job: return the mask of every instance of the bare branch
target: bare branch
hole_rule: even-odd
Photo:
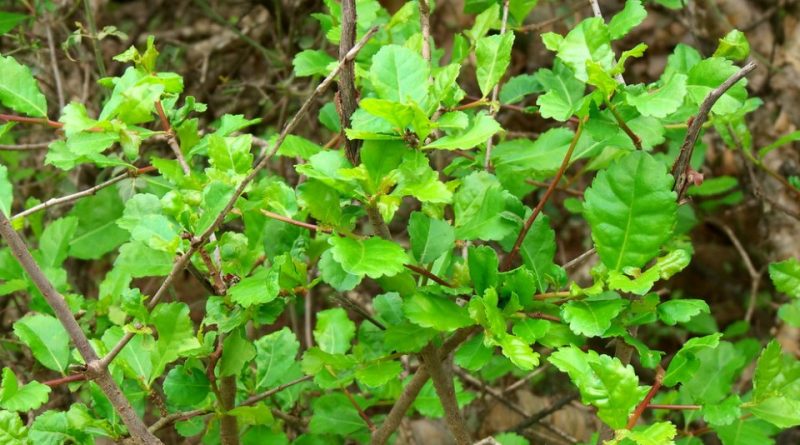
[[[99,360],[88,339],[70,310],[66,302],[49,281],[31,255],[23,240],[13,228],[8,218],[0,210],[0,234],[5,240],[19,263],[29,276],[37,288],[42,294],[65,329],[87,365],[86,373],[88,378],[94,379],[124,422],[134,440],[141,444],[148,445],[162,444],[162,442],[148,431],[146,426],[136,414],[132,407],[106,368],[98,366]]]

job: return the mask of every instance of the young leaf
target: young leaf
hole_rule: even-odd
[[[663,380],[664,386],[673,386],[681,382],[685,382],[691,378],[700,366],[701,362],[695,355],[704,348],[716,348],[719,344],[719,340],[722,334],[717,333],[703,337],[696,337],[691,339],[684,343],[683,347],[679,350],[670,362]]]
[[[623,299],[615,292],[607,292],[593,297],[588,297],[582,300],[573,300],[568,302],[562,306],[562,318],[569,323],[571,330],[577,334],[591,337],[602,336],[611,325],[613,320],[627,305],[627,301]]]
[[[10,411],[0,411],[0,439],[2,439],[8,443],[28,445],[30,443],[28,439],[28,430],[24,425],[18,414]]]
[[[468,150],[484,142],[498,132],[501,128],[499,124],[490,116],[484,113],[480,113],[475,117],[473,122],[467,131],[457,135],[448,135],[422,147],[425,149],[464,150]]]
[[[55,317],[42,314],[28,315],[14,323],[14,332],[21,341],[30,348],[37,361],[47,368],[65,374],[69,363],[69,336],[61,324]]]
[[[153,373],[151,377],[151,382],[163,373],[167,365],[187,353],[200,347],[200,344],[195,334],[194,329],[189,313],[189,307],[183,303],[174,302],[172,303],[162,303],[156,306],[151,315],[151,320],[158,333],[158,338],[152,351],[151,358],[153,365]]]
[[[413,212],[410,217],[408,229],[412,253],[415,259],[421,264],[427,264],[437,259],[448,250],[451,249],[455,240],[455,233],[453,227],[449,225],[446,221],[432,218],[420,212]]]
[[[633,28],[637,26],[646,18],[647,14],[641,0],[627,0],[622,11],[613,16],[608,25],[609,33],[612,40],[616,40],[625,36]]]
[[[404,264],[408,262],[408,257],[401,247],[394,243],[377,237],[372,237],[364,240],[333,236],[328,240],[332,247],[333,259],[342,266],[345,271],[354,275],[361,276],[367,275],[371,278],[379,278],[383,276],[392,276],[404,270]]]
[[[292,369],[296,368],[299,373],[299,364],[296,360],[300,345],[294,333],[290,331],[287,326],[280,330],[259,338],[255,343],[256,351],[255,359],[256,367],[256,387],[262,390],[270,389],[293,378]]]
[[[10,368],[6,367],[2,369],[2,383],[0,387],[0,408],[11,411],[30,411],[38,408],[47,401],[51,388],[48,386],[35,381],[20,386],[16,376]]]
[[[478,239],[489,240],[501,240],[518,227],[517,223],[504,215],[506,207],[506,193],[495,177],[485,172],[475,172],[464,178],[461,186],[455,195],[453,206],[455,217],[456,238],[466,240]]]
[[[592,60],[598,63],[604,69],[611,69],[614,55],[610,45],[611,38],[608,27],[600,17],[586,19],[576,26],[565,37],[551,32],[543,34],[542,39],[549,50],[557,52],[557,57],[568,65],[574,70],[576,78],[583,82],[587,81],[588,77],[586,67],[586,60]]]
[[[747,58],[750,52],[750,46],[745,34],[738,30],[732,30],[722,38],[720,38],[718,47],[712,56],[717,57],[722,57],[734,61],[741,61]]]
[[[708,314],[710,310],[708,305],[705,301],[696,299],[680,299],[678,300],[672,300],[661,303],[658,307],[658,316],[660,320],[669,325],[673,326],[678,323],[685,323],[695,316],[702,313]]]
[[[780,262],[774,262],[769,265],[769,275],[776,289],[794,298],[800,298],[800,261],[796,258],[790,258]]]
[[[316,342],[322,351],[332,354],[345,354],[350,348],[351,342],[355,335],[356,327],[354,323],[349,319],[345,310],[341,308],[334,308],[317,312],[317,322],[314,332],[314,337]]]
[[[536,104],[539,106],[542,117],[555,119],[562,122],[567,121],[581,106],[585,86],[583,81],[577,79],[574,71],[565,64],[557,60],[552,71],[543,68],[536,72],[536,76],[545,93],[537,98]]]
[[[279,271],[283,261],[278,261],[269,268],[263,266],[258,268],[255,273],[243,279],[230,288],[228,294],[232,301],[246,308],[258,304],[265,304],[270,302],[277,298],[280,290],[279,279]]]
[[[661,246],[670,236],[677,217],[676,194],[671,190],[673,179],[663,164],[646,153],[638,151],[629,154],[598,174],[585,194],[584,212],[592,231],[592,238],[597,246],[599,257],[610,270],[621,270],[626,267],[640,267],[657,255]]]
[[[555,234],[549,223],[549,218],[545,215],[540,215],[534,222],[524,239],[520,249],[520,254],[526,267],[532,271],[537,287],[540,292],[545,292],[553,279],[557,267],[553,262],[556,249]]]
[[[373,58],[370,70],[370,80],[379,98],[401,103],[407,103],[412,102],[422,106],[427,102],[429,83],[429,66],[421,56],[416,52],[404,47],[396,45],[388,45],[382,47]]]
[[[471,371],[478,371],[490,360],[493,354],[493,348],[487,347],[484,343],[484,335],[480,334],[474,336],[458,348],[454,356],[454,361],[458,366]]]
[[[626,95],[628,104],[633,105],[642,115],[663,118],[675,112],[681,105],[686,94],[687,75],[677,73],[669,78],[666,84],[651,93],[646,92],[636,95],[630,94]]]
[[[483,96],[481,97],[487,97],[498,83],[506,71],[510,62],[511,51],[514,40],[514,33],[509,31],[503,34],[482,37],[477,41],[476,48],[476,73],[478,84]]]
[[[308,49],[297,53],[292,62],[294,69],[295,76],[301,77],[319,75],[328,75],[328,65],[336,60],[325,52],[320,50],[312,50]]]
[[[15,111],[29,116],[47,118],[47,105],[45,97],[41,91],[29,68],[17,62],[13,57],[0,55],[0,70],[3,74],[3,80],[0,84],[0,104]]]
[[[462,327],[468,326],[474,323],[467,314],[466,308],[461,307],[447,298],[431,296],[421,293],[417,293],[405,300],[403,307],[406,317],[414,323],[420,326],[446,332],[450,332]]]

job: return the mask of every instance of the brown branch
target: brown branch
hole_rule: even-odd
[[[430,376],[425,363],[422,363],[397,400],[386,417],[383,423],[371,436],[370,445],[382,445],[386,443],[392,434],[399,426],[408,410],[411,406]],[[443,344],[439,352],[442,357],[446,357],[475,332],[480,328],[471,326],[470,328],[463,328],[457,331],[447,340]]]
[[[632,141],[637,150],[642,150],[641,138],[633,132],[633,130],[629,127],[616,108],[609,100],[607,103],[609,111],[611,112],[616,121],[618,125],[626,134]]]
[[[665,372],[663,368],[659,366],[656,372],[655,380],[653,385],[645,397],[636,408],[629,420],[625,429],[632,430],[638,420],[662,385]]]
[[[494,134],[487,139],[484,163],[484,169],[488,171],[491,167],[491,156],[493,149]],[[502,11],[502,18],[500,32],[501,35],[505,34],[507,26],[509,10],[509,0],[504,0]],[[497,103],[500,87],[500,81],[498,84],[494,86],[491,98],[492,103]],[[490,112],[490,116],[494,117],[496,108],[494,106]]]
[[[220,403],[225,412],[220,419],[220,443],[223,445],[236,445],[240,444],[237,417],[226,413],[235,407],[236,389],[236,375],[221,377],[219,386],[221,398]]]
[[[732,243],[740,256],[749,274],[751,283],[749,300],[744,319],[749,324],[752,319],[754,313],[758,291],[762,274],[754,266],[746,250],[732,229],[724,223],[715,219],[708,219],[707,222],[723,231]]]
[[[345,395],[351,404],[356,410],[371,432],[376,432],[376,427],[369,417],[363,410],[346,387],[343,387],[342,390]]]
[[[56,50],[52,30],[52,18],[49,18],[44,25],[51,63],[51,67],[53,71],[54,83],[55,83],[58,102],[59,107],[59,111],[64,108],[65,104],[61,75],[57,60]]]
[[[128,429],[132,437],[138,443],[148,445],[161,444],[162,442],[148,431],[146,426],[136,414],[132,407],[106,368],[99,366],[99,359],[85,334],[75,318],[65,300],[56,290],[35,261],[21,237],[13,228],[8,218],[0,210],[0,233],[10,248],[19,263],[29,276],[37,288],[42,294],[65,329],[87,365],[87,377],[95,380]]]
[[[451,288],[455,288],[455,285],[454,285],[432,273],[432,272],[422,267],[410,264],[403,264],[406,268],[418,274],[422,275],[443,286]]]
[[[0,151],[23,151],[45,149],[51,144],[56,141],[47,141],[45,142],[32,143],[18,144],[0,144]]]
[[[457,445],[469,445],[471,440],[459,408],[456,397],[452,377],[445,369],[442,362],[444,356],[440,356],[434,345],[430,343],[423,348],[419,355],[425,365],[432,380],[436,392],[444,410],[446,422],[450,431],[454,438]]]
[[[80,381],[86,380],[86,375],[82,373],[80,374],[76,374],[70,375],[56,379],[51,380],[42,382],[43,384],[48,386],[52,388],[65,384]]]
[[[421,50],[422,56],[429,64],[431,61],[431,54],[430,41],[431,37],[430,28],[430,9],[429,0],[419,0],[418,5],[419,3],[420,26],[422,38],[422,46]]]
[[[594,247],[584,252],[577,257],[569,261],[562,266],[566,271],[575,267],[597,252]]]
[[[702,409],[702,405],[691,405],[669,404],[648,404],[645,409],[650,409],[673,410],[698,410]]]
[[[512,249],[504,260],[502,270],[509,270],[519,250],[524,239],[541,211],[560,181],[569,164],[572,155],[582,132],[584,124],[587,118],[583,118],[579,123],[574,136],[558,170],[550,185],[521,230]]]
[[[4,114],[0,114],[0,120],[8,122],[15,122],[37,124],[41,124],[49,126],[53,128],[61,128],[65,125],[60,122],[50,120],[46,118],[36,118],[21,116]]]
[[[690,183],[689,176],[689,165],[693,151],[703,125],[706,121],[713,106],[722,95],[736,83],[756,68],[755,62],[750,62],[726,80],[718,87],[711,91],[701,104],[698,112],[691,121],[687,133],[683,142],[678,156],[673,164],[671,172],[676,181],[673,189],[677,192],[677,201],[681,202],[684,194]]]
[[[378,28],[374,27],[367,32],[362,38],[346,55],[335,68],[315,89],[280,133],[270,151],[264,154],[251,171],[242,181],[236,189],[233,195],[209,227],[199,236],[194,237],[188,250],[176,260],[172,269],[148,304],[148,308],[152,309],[164,295],[176,277],[186,266],[197,249],[201,248],[216,230],[233,208],[236,202],[248,186],[267,165],[272,156],[277,152],[286,138],[296,127],[305,116],[318,96],[327,90],[341,70],[343,63],[354,58],[372,36],[377,32]],[[106,367],[135,335],[129,332],[125,334],[106,356],[101,359],[101,365]]]
[[[167,141],[182,169],[185,175],[190,175],[191,171],[189,166],[183,154],[174,131],[164,111],[161,100],[155,101],[155,106],[161,122],[162,127],[167,136]]]
[[[346,156],[355,167],[359,164],[359,160],[361,141],[348,139],[344,131],[351,126],[351,117],[357,107],[357,92],[355,86],[355,79],[354,62],[346,57],[355,44],[356,28],[356,9],[355,0],[343,0],[341,6],[342,13],[341,20],[341,34],[339,46],[339,57],[342,62],[340,77],[338,84],[339,88],[338,99],[341,133],[344,139]]]
[[[530,312],[525,314],[529,317],[536,319],[540,319],[554,322],[559,323],[562,321],[559,317],[547,314],[540,312]]]
[[[529,427],[539,422],[548,416],[560,410],[565,406],[578,398],[578,393],[572,393],[558,400],[552,405],[537,412],[508,430],[506,431],[520,432]]]
[[[93,195],[102,189],[110,186],[130,177],[134,177],[154,171],[156,169],[151,166],[141,168],[127,171],[104,182],[88,189],[58,198],[52,198],[42,203],[21,212],[11,217],[12,220],[25,217],[29,215],[48,208],[73,202],[84,197]]]

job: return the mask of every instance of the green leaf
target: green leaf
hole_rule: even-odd
[[[536,75],[526,74],[522,74],[510,78],[502,87],[499,95],[499,99],[502,104],[512,104],[520,102],[528,95],[543,91],[542,86]]]
[[[777,290],[794,298],[800,298],[800,261],[796,258],[790,258],[780,262],[774,262],[769,265],[769,275],[774,285]]]
[[[17,413],[6,411],[0,411],[0,443],[27,445],[31,443],[28,439],[28,431]]]
[[[481,171],[473,173],[463,179],[462,184],[454,196],[453,208],[455,217],[456,238],[464,240],[480,239],[485,240],[501,240],[517,229],[518,224],[513,215],[506,211],[506,203],[508,195],[496,178],[489,173]]]
[[[399,374],[403,371],[402,365],[397,361],[380,361],[372,363],[360,368],[356,372],[356,378],[362,383],[368,386],[375,387],[380,387],[397,378]]]
[[[17,112],[30,116],[47,118],[47,107],[46,98],[40,90],[38,85],[29,68],[20,64],[11,56],[0,56],[0,70],[3,74],[3,80],[0,84],[0,103],[5,106]]]
[[[446,185],[439,180],[439,173],[431,168],[430,163],[426,155],[420,151],[407,155],[397,171],[398,181],[397,186],[391,196],[412,196],[422,202],[433,203],[450,203],[452,199],[452,192]]]
[[[280,330],[259,338],[255,343],[257,353],[255,357],[257,382],[256,387],[262,390],[272,389],[277,385],[288,381],[295,376],[291,372],[293,368],[299,369],[299,364],[296,360],[300,345],[295,335],[287,326]]]
[[[776,442],[771,437],[777,432],[775,428],[769,424],[759,419],[739,419],[729,425],[715,427],[715,431],[721,440],[723,445],[772,445]]]
[[[695,343],[693,351],[688,354],[680,353],[683,357],[677,360],[683,363],[682,370],[686,375],[694,373],[689,380],[682,382],[681,392],[688,396],[690,400],[704,405],[708,404],[719,403],[732,394],[740,372],[747,364],[750,358],[740,348],[729,342],[722,341],[715,347],[711,347],[707,344],[700,347]],[[708,340],[703,340],[708,344]]]
[[[340,307],[321,311],[316,313],[317,321],[314,331],[314,337],[316,342],[322,351],[332,354],[344,354],[350,349],[351,343],[355,335],[356,327],[354,322],[349,319],[345,310]]]
[[[168,402],[176,407],[189,408],[200,404],[207,396],[211,389],[208,378],[204,372],[200,369],[183,364],[176,366],[169,371],[162,386]]]
[[[467,313],[466,308],[459,306],[454,302],[446,298],[431,296],[421,293],[416,293],[404,301],[403,309],[406,316],[410,321],[422,327],[431,328],[441,331],[448,332],[474,324]]]
[[[159,303],[151,313],[151,321],[158,333],[158,338],[152,351],[151,358],[153,365],[153,372],[151,378],[151,382],[163,373],[167,365],[190,352],[197,349],[201,346],[195,334],[194,328],[189,313],[189,308],[185,303],[175,302],[171,303]]]
[[[408,48],[396,45],[385,45],[373,57],[369,75],[370,80],[379,98],[401,103],[413,102],[423,107],[427,103],[428,94],[430,69],[425,60],[416,52]]]
[[[364,421],[345,395],[341,393],[330,393],[317,398],[312,402],[312,408],[313,414],[310,421],[309,426],[310,431],[315,434],[331,434],[346,437],[352,437],[351,435],[367,427]]]
[[[486,346],[484,342],[484,334],[479,334],[474,336],[461,345],[454,355],[454,361],[458,366],[471,371],[477,371],[484,367],[489,361],[493,355],[494,349]]]
[[[263,266],[258,268],[255,273],[243,279],[229,289],[228,294],[232,301],[244,307],[249,307],[255,305],[268,303],[277,298],[280,290],[279,281],[279,271],[281,263],[276,267],[274,266],[269,268]]]
[[[313,50],[307,49],[296,54],[292,62],[294,69],[295,76],[301,77],[319,75],[328,75],[328,65],[337,60],[321,50]]]
[[[455,240],[455,233],[453,227],[449,225],[446,221],[432,218],[420,212],[413,212],[410,217],[409,221],[408,230],[411,246],[411,250],[414,257],[421,264],[426,264],[431,263],[453,247]]]
[[[30,17],[26,15],[10,12],[0,12],[0,35],[4,34],[10,31],[18,25]]]
[[[471,279],[473,283],[473,287],[477,295],[483,295],[486,289],[496,287],[498,283],[498,274],[499,262],[496,251],[489,246],[484,245],[482,246],[469,246],[467,257],[467,261]]]
[[[404,264],[408,262],[408,258],[404,250],[395,243],[376,237],[372,237],[364,240],[332,236],[328,242],[333,246],[331,250],[334,260],[341,265],[346,272],[359,276],[368,276],[372,278],[379,278],[383,276],[392,276],[404,271]]]
[[[70,357],[69,336],[61,324],[54,316],[40,314],[26,316],[14,323],[14,332],[21,341],[30,348],[37,361],[47,368],[65,374],[68,366]]]
[[[447,135],[423,147],[425,149],[464,150],[468,150],[484,142],[495,134],[501,129],[500,124],[495,121],[492,117],[484,113],[480,113],[474,119],[472,124],[467,131],[457,135]]]
[[[586,61],[591,60],[598,63],[604,69],[612,69],[614,54],[610,46],[611,36],[608,28],[601,18],[595,17],[584,20],[576,26],[564,37],[554,33],[546,33],[541,36],[548,50],[557,51],[557,57],[568,65],[575,71],[575,77],[584,83],[588,78],[586,67]]]
[[[114,263],[114,268],[120,272],[135,278],[149,276],[163,276],[168,274],[171,270],[173,266],[173,255],[167,252],[155,250],[141,242],[136,241],[123,244],[119,249],[119,254]]]
[[[420,351],[425,346],[436,336],[437,331],[432,329],[422,328],[419,325],[408,322],[402,322],[402,323],[390,325],[385,332],[384,345],[390,350],[407,353]]]
[[[514,33],[509,31],[503,34],[482,37],[477,40],[475,53],[477,62],[476,65],[476,75],[479,87],[482,93],[482,97],[487,97],[498,83],[505,73],[510,63],[511,50],[514,42]]]
[[[640,267],[657,255],[663,243],[670,237],[677,218],[676,194],[671,190],[673,179],[663,164],[646,153],[638,151],[629,154],[598,174],[585,194],[584,212],[592,231],[592,236],[602,262],[612,270],[621,270],[626,267]]]
[[[11,217],[11,209],[13,201],[13,197],[12,186],[9,180],[7,167],[3,165],[0,165],[0,211],[9,218]]]
[[[687,91],[686,87],[688,76],[679,73],[670,77],[667,83],[653,92],[644,92],[638,95],[627,94],[627,102],[635,107],[642,115],[663,118],[675,112],[682,104]]]
[[[703,337],[695,337],[685,342],[682,347],[671,360],[664,377],[663,382],[664,386],[673,386],[679,383],[688,381],[694,374],[700,366],[701,362],[696,356],[699,351],[709,348],[713,349],[717,347],[722,334],[717,333]]]
[[[204,187],[202,195],[202,199],[200,207],[202,214],[197,224],[196,233],[203,233],[212,226],[213,222],[221,213],[227,204],[233,196],[235,189],[233,185],[214,181]]]
[[[536,75],[545,93],[537,98],[536,104],[539,106],[539,110],[542,117],[555,119],[562,122],[566,121],[581,107],[585,86],[583,81],[577,79],[574,71],[565,64],[557,60],[552,71],[547,69],[541,69],[537,71]]]
[[[117,225],[117,221],[123,214],[124,206],[117,191],[112,186],[98,191],[96,195],[80,199],[67,216],[78,217],[78,226],[72,238],[69,242],[69,256],[81,259],[98,259],[117,248],[121,244],[130,239],[129,233]]]
[[[497,145],[492,154],[493,164],[502,180],[504,175],[515,177],[532,175],[539,176],[552,175],[558,170],[574,136],[574,132],[567,128],[552,128],[543,133],[534,141],[527,139],[515,139],[503,142]]]
[[[540,292],[545,292],[551,283],[556,281],[555,276],[557,272],[558,266],[553,262],[556,249],[555,232],[550,226],[549,219],[546,215],[539,215],[524,238],[520,249],[520,253],[524,264],[533,274],[537,287]]]
[[[646,18],[647,14],[641,0],[627,0],[622,11],[613,16],[608,25],[609,34],[612,40],[616,40],[621,38],[628,34],[631,29],[637,26]]]
[[[125,203],[124,215],[116,222],[119,227],[130,232],[132,240],[139,241],[153,249],[174,254],[179,246],[180,240],[177,225],[171,222],[162,212],[162,206],[158,197],[152,194],[136,194]]]
[[[28,411],[37,409],[48,400],[48,396],[51,391],[50,387],[35,381],[20,386],[16,376],[10,368],[6,367],[2,371],[2,385],[0,388],[0,408],[11,411]]]
[[[238,375],[248,362],[254,358],[256,354],[256,348],[248,338],[242,333],[242,329],[236,329],[229,334],[224,340],[219,372],[220,376],[233,376]]]
[[[750,45],[744,33],[738,30],[734,29],[723,37],[719,39],[719,44],[712,57],[720,57],[735,61],[741,61],[747,58],[750,52]]]
[[[679,299],[677,300],[672,300],[661,303],[658,307],[658,316],[660,320],[669,325],[673,326],[678,323],[686,323],[695,316],[702,313],[709,314],[710,310],[708,305],[705,301],[696,299]]]
[[[539,353],[533,351],[530,345],[518,337],[508,334],[500,337],[498,341],[504,356],[508,358],[512,363],[521,369],[528,371],[539,365]]]
[[[39,240],[39,251],[41,255],[42,266],[50,268],[60,267],[68,255],[69,243],[72,238],[77,228],[77,218],[71,217],[63,217],[52,222],[46,227]]]
[[[648,387],[638,386],[638,379],[632,366],[622,364],[618,358],[614,358],[604,355],[600,355],[591,350],[584,352],[575,346],[561,347],[551,355],[549,361],[560,370],[569,374],[570,378],[580,391],[583,403],[588,403],[598,408],[598,417],[614,429],[620,429],[626,425],[629,415],[646,394]]]
[[[318,265],[323,281],[329,284],[336,290],[341,292],[350,290],[360,283],[362,276],[349,273],[343,269],[341,265],[333,258],[332,250],[328,248],[322,255]]]
[[[623,299],[615,292],[605,292],[595,297],[588,297],[582,300],[571,300],[562,306],[562,318],[569,323],[571,330],[577,334],[589,337],[597,337],[602,336],[611,325],[613,320],[627,305],[627,301]]]
[[[732,61],[718,57],[712,57],[700,61],[691,68],[688,74],[687,87],[688,96],[694,104],[698,105],[716,88],[738,71],[738,67],[734,65]],[[747,80],[742,79],[724,93],[716,102],[711,111],[722,115],[735,113],[739,111],[747,98],[747,92],[745,88]]]
[[[637,445],[673,445],[674,443],[672,439],[677,435],[677,430],[674,424],[670,422],[657,422],[646,427],[645,429],[633,431],[628,435],[627,438],[634,441]]]
[[[782,429],[791,428],[800,425],[800,400],[795,399],[783,396],[778,396],[763,400],[747,408],[753,415],[774,425]]]
[[[424,386],[415,400],[413,406],[419,413],[426,417],[441,418],[445,414],[439,397],[433,385],[432,381],[428,381]],[[459,408],[463,408],[475,398],[475,394],[464,390],[460,380],[455,379],[453,383],[457,404]]]
[[[733,395],[719,403],[713,404],[705,404],[703,407],[703,418],[709,423],[714,426],[725,425],[729,425],[738,419],[741,415],[740,405],[742,403],[738,395]]]

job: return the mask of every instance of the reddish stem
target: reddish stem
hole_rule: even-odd
[[[634,413],[631,415],[625,429],[632,430],[638,420],[662,385],[665,371],[660,365],[657,369],[654,383],[650,390],[642,401],[636,408]]]
[[[37,124],[43,124],[49,126],[53,128],[61,128],[65,125],[60,122],[50,120],[46,118],[35,118],[20,116],[4,114],[0,114],[0,119],[9,122],[15,122]]]
[[[698,410],[702,409],[702,405],[691,405],[669,404],[650,404],[645,408],[650,409],[677,410]]]
[[[82,381],[86,380],[85,374],[75,374],[43,382],[42,383],[52,388],[65,384],[74,382],[78,381]]]

